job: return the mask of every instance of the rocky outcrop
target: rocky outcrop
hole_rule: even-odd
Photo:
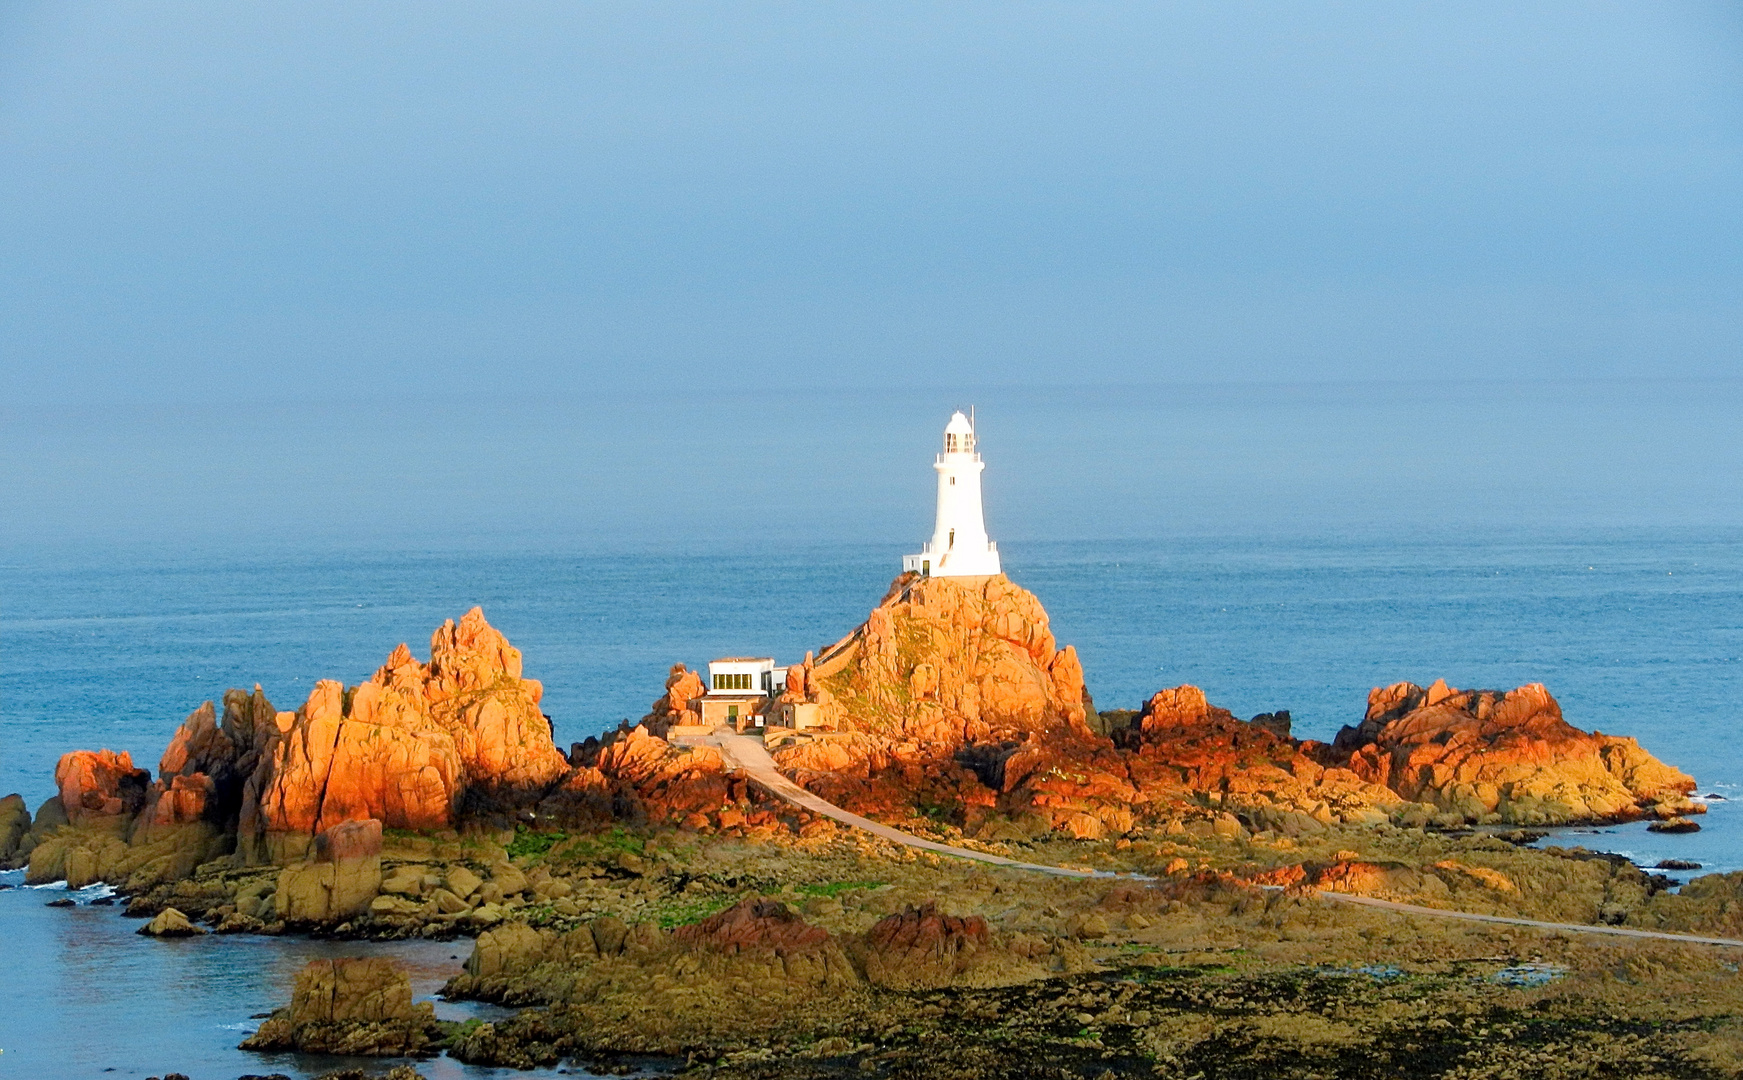
[[[599,824],[616,821],[638,824],[686,824],[695,829],[719,823],[718,812],[749,795],[743,780],[730,781],[722,755],[714,748],[674,746],[642,726],[609,734],[603,741],[588,745],[569,774],[539,808],[542,818],[576,824]]]
[[[21,795],[14,793],[0,799],[0,866],[4,866],[20,849],[26,836],[30,831],[32,822],[28,807]]]
[[[1404,801],[1391,791],[1339,766],[1321,766],[1306,751],[1312,748],[1278,731],[1273,714],[1245,722],[1210,704],[1199,687],[1180,686],[1153,695],[1118,742],[1129,750],[1128,772],[1135,786],[1153,798],[1172,789],[1180,795],[1214,794],[1219,806],[1243,818],[1251,829],[1271,829],[1289,836],[1312,832],[1335,822],[1370,824],[1386,821]]]
[[[471,820],[501,826],[535,805],[571,771],[554,744],[549,721],[539,710],[541,684],[523,677],[521,655],[474,609],[458,622],[447,622],[433,634],[429,664],[419,663],[402,644],[369,681],[348,690],[336,681],[320,681],[297,712],[278,712],[260,689],[226,692],[221,713],[209,702],[188,715],[163,753],[155,781],[124,752],[76,751],[63,756],[56,770],[59,794],[44,805],[28,829],[20,831],[18,807],[0,802],[0,863],[29,861],[31,881],[109,881],[135,889],[187,876],[200,863],[234,852],[242,863],[292,864],[279,895],[282,916],[313,921],[346,917],[370,901],[382,827],[441,831]],[[361,851],[370,844],[350,838],[374,835],[374,854]]]
[[[372,818],[391,828],[430,830],[455,825],[465,800],[467,810],[476,813],[535,801],[568,772],[568,762],[552,741],[550,722],[538,709],[543,687],[522,676],[521,654],[474,609],[457,624],[449,620],[432,637],[430,663],[419,663],[402,644],[370,680],[347,692],[339,682],[321,681],[288,725],[254,781],[259,811],[243,823],[275,858],[294,854],[312,835],[340,822]]]
[[[332,923],[365,913],[381,890],[382,825],[377,819],[343,822],[320,833],[302,865],[287,867],[280,872],[274,899],[278,916],[291,923]]]
[[[207,934],[206,930],[192,923],[182,911],[173,907],[164,909],[136,932],[142,935],[164,938],[197,936]]]
[[[258,1051],[290,1051],[355,1056],[404,1056],[430,1052],[442,1039],[430,1003],[413,1004],[409,975],[397,965],[380,957],[313,961],[297,976],[291,1006],[275,1011],[240,1048]]]
[[[802,691],[839,728],[870,732],[896,741],[950,747],[1065,729],[1089,734],[1082,667],[1072,646],[1058,647],[1038,598],[1000,575],[985,579],[936,578],[905,574],[897,578],[882,603],[838,649],[789,678],[789,695]]]
[[[856,984],[860,980],[839,943],[824,929],[809,924],[779,901],[752,897],[698,923],[676,929],[670,934],[671,950],[686,959],[679,966],[692,967],[718,978],[748,978],[770,983],[778,982],[793,990]]]
[[[76,825],[111,823],[123,828],[143,808],[151,781],[149,772],[134,767],[129,752],[97,751],[75,751],[63,755],[57,765],[55,776],[61,805],[69,822]]]
[[[224,832],[235,834],[247,803],[252,810],[250,782],[270,755],[294,714],[276,712],[258,684],[251,692],[233,689],[225,692],[221,719],[210,702],[204,703],[183,722],[160,759],[158,777],[148,794],[141,825],[148,833],[202,821],[211,823]]]
[[[665,684],[665,693],[652,704],[650,711],[643,719],[641,726],[656,737],[665,738],[672,725],[692,725],[700,723],[699,699],[706,694],[706,685],[700,675],[681,664],[673,664]]]
[[[698,922],[668,931],[605,917],[563,934],[513,923],[481,934],[461,976],[449,982],[444,994],[516,1004],[597,1005],[608,999],[670,1016],[667,1023],[681,1023],[689,1011],[684,1002],[712,999],[711,987],[750,987],[759,1008],[821,992],[849,993],[869,985],[903,990],[1008,984],[1044,977],[1051,968],[1051,945],[1039,938],[995,934],[981,917],[952,917],[930,901],[881,919],[867,933],[840,938],[806,920],[776,899],[752,896]]]
[[[1629,820],[1647,816],[1667,817],[1705,810],[1686,798],[1695,788],[1694,779],[1650,756],[1634,739],[1581,731],[1564,721],[1559,704],[1540,683],[1508,691],[1460,691],[1441,681],[1426,689],[1408,682],[1373,690],[1363,723],[1342,729],[1333,745],[1320,753],[1323,760],[1341,763],[1363,779],[1387,787],[1405,799],[1434,806],[1442,821],[1542,825]]]
[[[867,980],[877,986],[903,990],[936,989],[963,984],[966,977],[982,968],[1000,966],[986,962],[993,957],[992,934],[984,919],[977,916],[961,918],[941,913],[935,903],[928,903],[882,918],[867,932],[856,953]]]

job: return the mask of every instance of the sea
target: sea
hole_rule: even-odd
[[[1378,535],[1288,532],[1000,545],[1008,575],[1043,601],[1059,641],[1077,646],[1098,708],[1136,708],[1156,689],[1191,682],[1240,716],[1289,709],[1297,736],[1325,739],[1361,719],[1370,688],[1404,680],[1490,689],[1545,682],[1575,726],[1637,737],[1648,751],[1694,775],[1709,808],[1698,834],[1657,836],[1638,825],[1558,831],[1543,842],[1617,852],[1648,866],[1667,857],[1701,862],[1704,872],[1743,869],[1743,731],[1743,528],[1561,528],[1490,530],[1450,524]],[[475,605],[524,652],[526,675],[540,680],[560,744],[639,718],[660,693],[669,667],[731,654],[770,655],[787,664],[838,639],[864,618],[898,572],[902,550],[888,545],[787,545],[756,541],[714,551],[529,548],[417,549],[370,542],[306,552],[231,545],[161,549],[16,548],[0,566],[0,793],[19,791],[34,807],[52,794],[56,758],[74,748],[124,749],[152,768],[181,719],[228,688],[261,685],[278,708],[295,708],[320,678],[361,681],[402,641],[426,657],[430,632]],[[336,1061],[235,1050],[260,1013],[287,1002],[295,971],[311,957],[386,951],[407,961],[425,998],[464,960],[466,944],[376,945],[239,937],[162,942],[141,938],[116,907],[90,905],[106,888],[74,894],[74,908],[46,908],[65,886],[26,888],[17,872],[1,876],[0,935],[13,977],[0,1018],[0,1078],[63,1080],[186,1073],[194,1080],[228,1080],[248,1072],[311,1077]],[[438,1078],[498,1075],[443,1059],[419,1067]],[[490,1009],[440,1002],[444,1017],[490,1016]]]

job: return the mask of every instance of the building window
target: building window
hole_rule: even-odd
[[[718,673],[713,675],[713,690],[751,690],[753,685],[751,673]]]

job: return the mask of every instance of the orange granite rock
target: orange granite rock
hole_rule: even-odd
[[[706,685],[700,675],[681,664],[673,664],[665,684],[665,694],[653,703],[649,712],[641,722],[652,734],[664,738],[670,726],[700,723],[699,707],[691,708],[706,692]]]
[[[237,827],[248,782],[279,736],[275,711],[257,684],[252,694],[237,689],[226,692],[221,721],[211,701],[204,703],[183,722],[160,759],[158,777],[148,794],[141,824],[152,833],[176,826],[206,821],[232,832]]]
[[[57,765],[55,777],[60,799],[68,820],[76,826],[104,818],[124,824],[143,808],[150,783],[150,772],[134,767],[130,754],[103,749],[96,751],[73,751],[62,756]]]
[[[819,703],[833,726],[921,744],[951,746],[1072,727],[1088,734],[1082,668],[1072,648],[1058,649],[1039,600],[1001,575],[983,579],[930,578],[907,574],[897,578],[885,599],[854,634],[801,672],[808,700]]]
[[[743,824],[746,814],[772,811],[796,820],[798,814],[786,804],[751,787],[744,779],[729,777],[721,752],[711,747],[673,745],[639,724],[578,745],[574,768],[538,807],[538,817],[566,827],[582,827],[612,822],[679,825],[701,829],[734,828]]]
[[[1373,690],[1362,725],[1343,729],[1321,759],[1342,763],[1363,779],[1388,787],[1406,799],[1433,805],[1447,820],[1528,825],[1550,825],[1672,816],[1705,809],[1688,801],[1696,781],[1650,756],[1634,739],[1581,731],[1564,720],[1558,703],[1540,683],[1507,691],[1460,691],[1439,680],[1427,689],[1407,682]]]
[[[254,780],[259,812],[244,823],[262,835],[310,837],[340,822],[373,818],[389,828],[428,830],[454,825],[464,797],[483,807],[498,802],[535,801],[569,772],[569,763],[553,743],[549,721],[538,709],[543,687],[522,676],[521,656],[475,607],[457,624],[449,620],[432,637],[430,663],[420,664],[402,644],[372,678],[349,692],[338,682],[318,682],[304,706],[285,723]]]

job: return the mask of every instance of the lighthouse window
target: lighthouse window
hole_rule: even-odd
[[[955,478],[950,476],[949,481],[949,485],[954,486]]]
[[[945,449],[947,453],[952,453],[957,451],[958,443],[958,436],[954,433],[946,433],[945,440]]]

